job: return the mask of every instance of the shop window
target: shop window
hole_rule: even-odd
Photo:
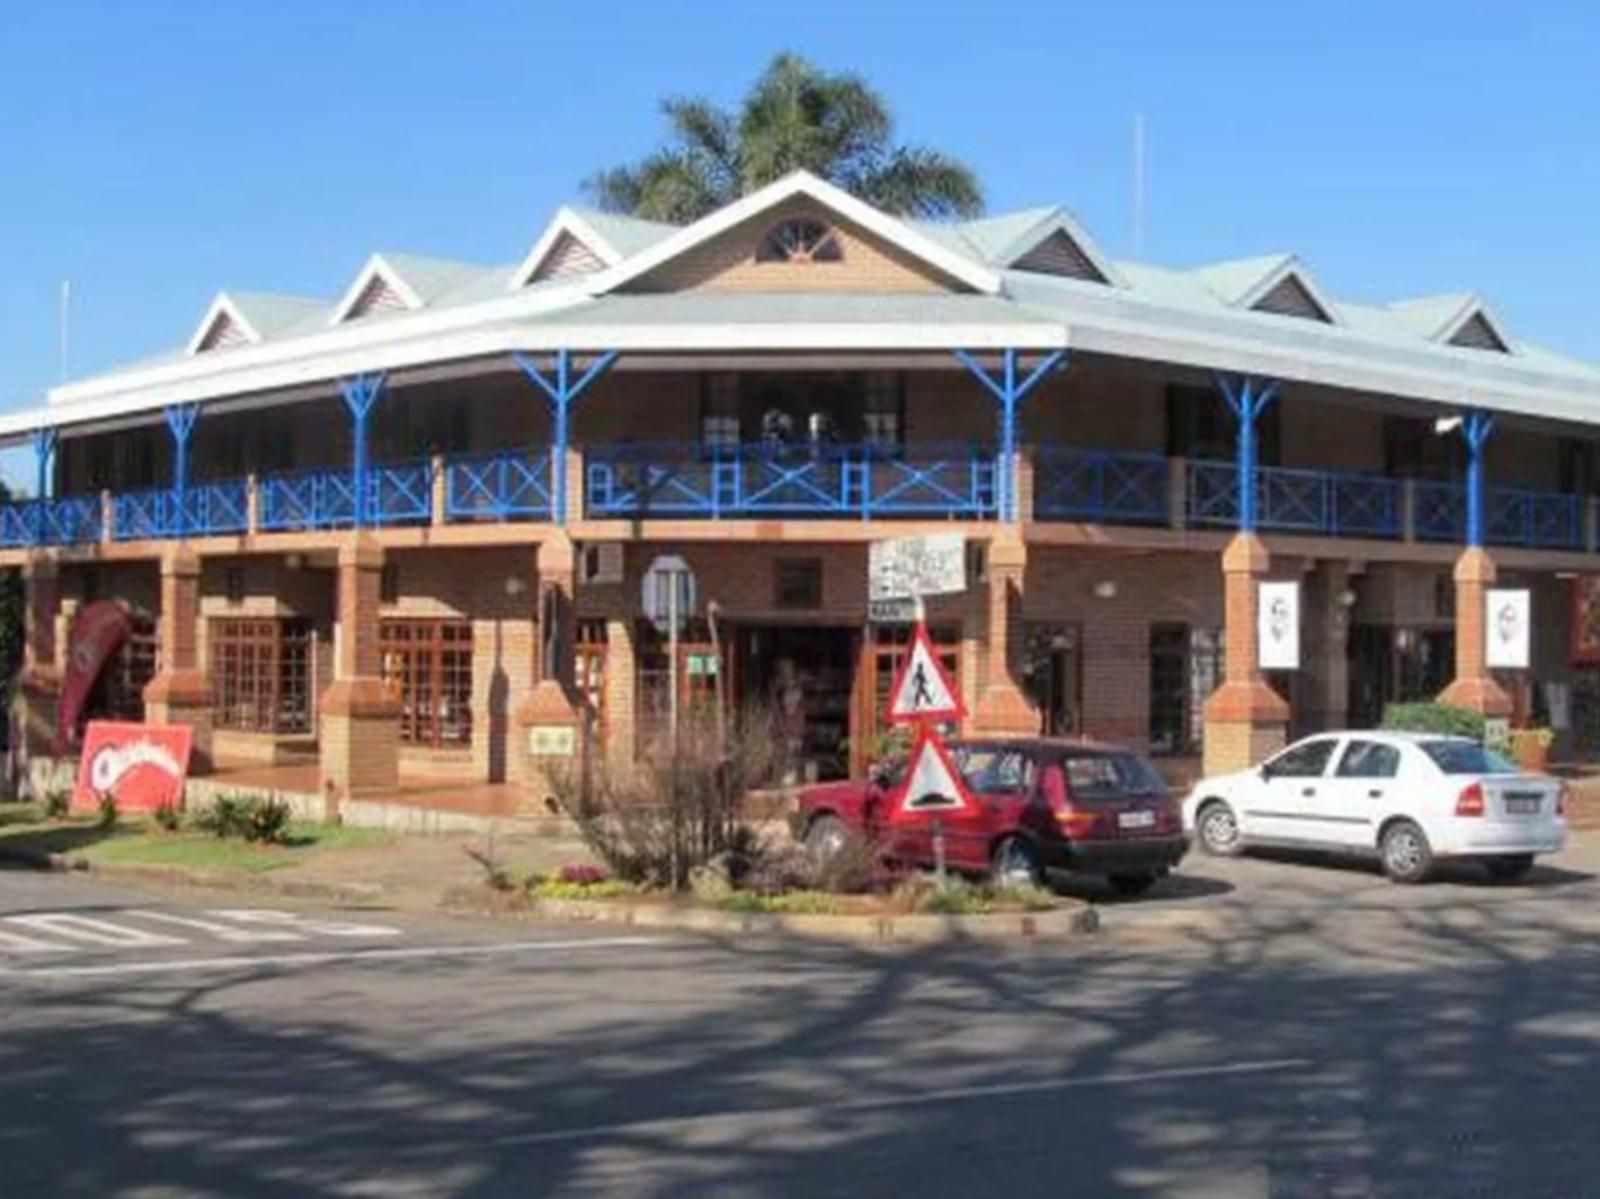
[[[382,565],[380,576],[380,603],[387,604],[393,604],[398,602],[400,597],[400,577],[398,563],[388,562]]]
[[[874,625],[869,643],[871,659],[868,681],[870,688],[864,722],[867,734],[863,750],[855,764],[857,769],[863,769],[882,755],[883,744],[891,728],[885,716],[893,684],[910,646],[911,628],[906,625]],[[937,657],[954,682],[957,695],[961,694],[960,649],[960,626],[950,625],[929,625],[929,634]],[[946,726],[946,732],[954,732],[954,727]]]
[[[404,744],[434,747],[465,747],[471,744],[472,718],[472,627],[469,621],[436,619],[381,621],[380,638],[383,680],[400,706],[399,740]]]
[[[1390,477],[1435,480],[1449,480],[1461,477],[1464,472],[1466,450],[1463,438],[1457,433],[1438,434],[1431,419],[1402,416],[1387,416],[1383,424],[1385,471]]]
[[[581,619],[577,621],[575,655],[575,682],[578,693],[586,702],[593,725],[593,734],[597,743],[603,744],[606,736],[605,703],[605,681],[608,645],[607,625],[604,619]]]
[[[702,375],[701,418],[701,446],[707,450],[729,450],[738,447],[742,436],[739,395],[739,375],[730,373]]]
[[[76,732],[81,738],[84,725],[91,719],[142,721],[144,717],[143,691],[145,686],[155,675],[157,663],[157,632],[155,618],[146,614],[130,614],[130,632],[115,652],[108,658],[87,699]]]
[[[813,610],[821,607],[823,598],[823,566],[820,558],[780,559],[775,562],[775,607],[782,610]]]
[[[1224,397],[1216,388],[1173,384],[1167,387],[1167,454],[1197,460],[1232,461],[1236,453],[1237,421]],[[1281,460],[1281,401],[1267,404],[1257,420],[1258,462],[1265,466],[1276,466]]]
[[[1027,622],[1024,629],[1023,684],[1028,695],[1040,712],[1041,732],[1048,736],[1075,735],[1083,733],[1081,678],[1081,628],[1076,624]]]
[[[905,409],[904,378],[902,374],[887,372],[872,372],[865,377],[862,439],[865,444],[875,450],[887,453],[897,452],[903,448],[904,440]]]
[[[1181,623],[1157,623],[1149,628],[1149,682],[1148,739],[1152,754],[1191,755],[1200,751],[1203,734],[1203,709],[1205,701],[1220,684],[1223,676],[1223,635],[1221,630],[1192,628]]]
[[[670,735],[672,696],[672,662],[669,639],[649,621],[641,621],[637,627],[637,712],[638,750],[642,754],[665,743]],[[719,680],[730,657],[726,646],[712,644],[708,623],[702,620],[687,621],[677,647],[677,699],[680,723],[713,714],[719,695]],[[732,692],[730,686],[720,686],[724,693]]]
[[[209,627],[209,657],[214,696],[213,717],[216,727],[240,731],[292,735],[311,732],[311,664],[313,635],[310,621],[299,618],[275,619],[229,619],[212,620]]]

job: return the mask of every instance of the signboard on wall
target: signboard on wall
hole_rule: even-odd
[[[1527,669],[1530,661],[1530,627],[1531,607],[1530,592],[1525,589],[1489,589],[1486,593],[1485,631],[1486,645],[1486,665],[1492,669]]]
[[[79,811],[95,810],[103,796],[112,797],[121,811],[152,811],[163,806],[180,807],[192,748],[192,729],[186,725],[153,725],[123,722],[91,721],[88,725],[71,807]]]
[[[872,542],[869,548],[869,602],[964,592],[967,584],[967,563],[964,537],[960,533],[940,534],[888,539]]]
[[[1575,665],[1600,665],[1600,574],[1580,575],[1572,581],[1572,608],[1569,656]]]
[[[1300,583],[1293,581],[1272,581],[1259,583],[1257,596],[1258,640],[1258,666],[1265,670],[1292,670],[1300,667]]]

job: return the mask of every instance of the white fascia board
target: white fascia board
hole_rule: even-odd
[[[1029,231],[1012,242],[997,258],[1002,266],[1011,267],[1021,258],[1055,232],[1060,232],[1069,238],[1110,285],[1122,288],[1127,286],[1124,278],[1072,214],[1063,208],[1056,208]]]
[[[929,239],[910,226],[808,172],[798,171],[755,191],[667,237],[616,266],[591,276],[594,294],[602,294],[644,274],[740,224],[796,196],[805,196],[846,220],[865,229],[933,267],[984,294],[998,294],[1002,283],[997,273]]]
[[[1321,291],[1301,260],[1291,254],[1276,268],[1264,276],[1235,302],[1235,306],[1247,310],[1251,309],[1285,280],[1294,278],[1318,306],[1328,317],[1330,323],[1337,325],[1346,324],[1336,305]]]
[[[381,254],[374,254],[368,260],[337,304],[329,321],[330,326],[336,326],[346,321],[363,293],[374,280],[380,279],[402,299],[408,309],[414,311],[424,307],[423,300],[403,277]]]
[[[558,211],[527,255],[513,273],[508,285],[509,290],[518,290],[530,284],[535,273],[563,233],[569,235],[584,245],[608,267],[615,267],[624,257],[619,251],[573,209],[564,205]]]
[[[199,352],[201,346],[218,319],[225,317],[241,330],[251,344],[259,344],[262,340],[260,333],[246,318],[226,292],[219,292],[186,346],[186,356],[193,356]]]

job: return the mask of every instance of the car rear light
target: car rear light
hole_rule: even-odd
[[[1093,833],[1099,824],[1100,814],[1095,811],[1075,808],[1068,803],[1064,803],[1054,808],[1054,816],[1058,825],[1068,837],[1085,837]]]
[[[1471,783],[1459,793],[1454,814],[1461,817],[1481,817],[1485,812],[1484,793],[1480,783]]]

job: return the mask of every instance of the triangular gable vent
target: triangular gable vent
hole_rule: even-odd
[[[1062,230],[1056,230],[1013,263],[1013,268],[1018,270],[1080,279],[1101,283],[1109,282],[1074,240]]]
[[[1504,353],[1509,353],[1509,348],[1486,317],[1481,312],[1475,314],[1463,324],[1449,339],[1448,345]]]
[[[568,232],[562,231],[531,275],[531,282],[575,277],[594,273],[605,268],[606,262],[582,241]]]
[[[1289,274],[1274,286],[1252,306],[1253,310],[1313,320],[1325,323],[1332,323],[1331,317],[1312,295],[1305,285],[1294,274]]]
[[[194,352],[199,353],[249,344],[252,340],[248,332],[226,312],[221,312],[216,317],[196,346]]]
[[[405,300],[382,275],[374,275],[351,306],[346,319],[356,319],[376,312],[408,310],[409,306]]]

